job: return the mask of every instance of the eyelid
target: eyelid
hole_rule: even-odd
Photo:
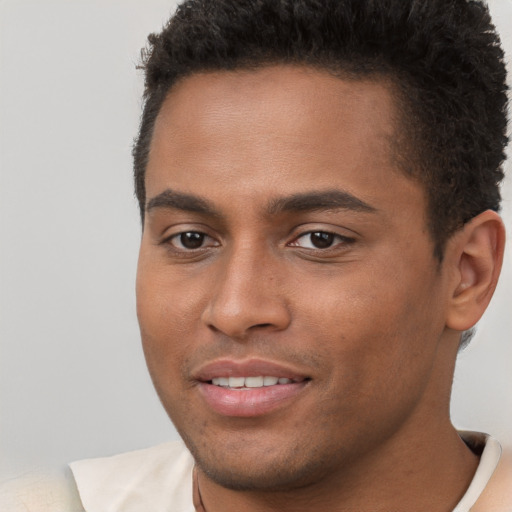
[[[156,244],[163,247],[173,256],[187,258],[195,257],[207,253],[209,249],[219,247],[221,243],[218,238],[212,234],[212,230],[208,226],[189,223],[177,223],[165,229]],[[204,236],[204,240],[201,246],[196,248],[190,248],[184,247],[179,243],[173,243],[173,240],[179,239],[179,237],[187,233],[196,233]]]
[[[313,225],[309,224],[296,227],[290,235],[291,241],[285,242],[285,247],[301,249],[311,253],[316,252],[320,253],[339,252],[347,249],[347,246],[357,241],[357,236],[354,231],[349,230],[345,228],[345,230],[354,233],[355,237],[338,232],[343,228],[335,227],[328,227],[324,225]],[[217,236],[210,234],[211,230],[206,226],[203,225],[199,226],[191,224],[178,224],[169,227],[164,231],[168,232],[160,238],[159,245],[167,246],[170,251],[178,253],[189,254],[205,251],[205,250],[223,245]],[[325,247],[305,247],[297,243],[302,239],[315,233],[325,233],[334,237],[332,245]],[[200,247],[195,248],[179,247],[183,244],[176,244],[172,241],[180,238],[179,237],[187,233],[197,233],[205,237],[203,243]]]
[[[285,244],[289,247],[293,247],[311,252],[325,253],[343,250],[347,248],[347,246],[352,244],[356,241],[355,237],[342,234],[333,229],[322,227],[314,227],[300,232],[293,237],[292,241]],[[322,233],[334,236],[334,241],[332,245],[326,248],[310,247],[306,247],[302,246],[297,243],[300,239],[316,233]]]
[[[203,234],[212,238],[216,238],[212,231],[211,227],[206,224],[198,222],[180,221],[171,224],[167,223],[158,230],[158,239],[162,242],[178,235],[189,232],[194,232]]]
[[[188,219],[171,219],[162,217],[161,221],[155,223],[155,235],[161,239],[186,232],[199,232],[211,236],[212,229],[209,225],[202,222],[198,222]]]
[[[348,240],[354,240],[360,235],[356,232],[342,227],[322,224],[308,223],[295,227],[290,234],[290,238],[296,239],[314,233],[324,233],[333,235]]]

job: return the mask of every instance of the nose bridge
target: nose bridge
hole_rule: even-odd
[[[280,267],[278,259],[264,244],[246,240],[232,245],[220,259],[218,272],[212,277],[214,284],[203,318],[210,328],[222,332],[232,338],[243,338],[252,330],[259,328],[278,330],[286,328],[290,321],[288,308],[281,284],[283,279],[279,273]]]

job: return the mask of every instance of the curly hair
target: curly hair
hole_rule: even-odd
[[[504,150],[507,143],[507,90],[504,57],[499,38],[485,4],[476,0],[187,0],[181,4],[161,32],[148,36],[149,44],[142,54],[145,77],[144,104],[139,133],[133,149],[135,189],[143,219],[146,198],[144,178],[155,121],[166,95],[177,81],[197,72],[248,69],[277,64],[305,65],[353,79],[388,79],[394,83],[401,127],[395,151],[402,171],[424,185],[428,200],[427,216],[436,256],[441,262],[446,240],[468,221],[486,209],[500,210],[499,184],[503,177]]]

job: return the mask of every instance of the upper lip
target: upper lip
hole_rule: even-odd
[[[284,364],[258,359],[240,360],[220,359],[202,365],[196,372],[193,372],[193,376],[197,381],[207,382],[217,377],[240,377],[263,376],[270,376],[287,378],[298,381],[309,378],[307,375]]]

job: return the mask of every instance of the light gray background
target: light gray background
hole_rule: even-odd
[[[159,30],[175,6],[173,0],[5,0],[0,5],[0,476],[18,474],[25,469],[60,465],[78,458],[105,455],[155,444],[177,436],[158,401],[145,368],[135,316],[134,281],[140,228],[131,182],[131,144],[138,126],[142,78],[134,69],[148,32]],[[453,416],[456,426],[489,432],[512,445],[512,251],[509,242],[503,277],[492,305],[470,347],[459,358],[453,393]],[[490,3],[508,51],[512,54],[512,0],[496,0]],[[512,233],[512,175],[504,185],[504,217]]]

